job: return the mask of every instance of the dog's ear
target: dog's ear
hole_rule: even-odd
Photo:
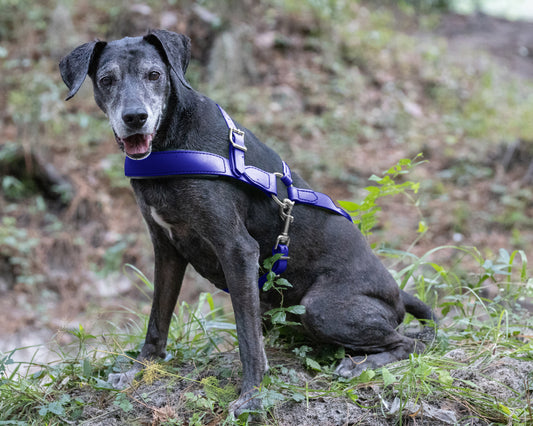
[[[101,41],[94,41],[82,45],[73,50],[73,51],[61,60],[59,66],[61,75],[64,82],[70,90],[66,99],[64,100],[68,100],[74,96],[81,86],[89,72],[97,54],[102,50],[106,43]]]
[[[191,54],[191,43],[190,38],[182,34],[179,34],[165,30],[152,30],[143,38],[147,41],[160,47],[166,57],[167,62],[175,73],[182,84],[190,89],[191,87],[185,79],[185,73],[188,66]]]

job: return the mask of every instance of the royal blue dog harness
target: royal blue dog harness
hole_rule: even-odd
[[[290,169],[283,160],[283,172],[268,172],[253,166],[246,166],[245,161],[246,148],[244,138],[244,132],[236,127],[232,119],[221,107],[217,105],[225,120],[229,129],[229,159],[210,152],[185,150],[160,151],[152,152],[148,157],[138,160],[126,157],[125,162],[125,175],[133,179],[152,178],[181,175],[206,175],[230,177],[258,188],[273,198],[280,207],[280,213],[285,222],[284,230],[277,240],[272,255],[281,255],[271,268],[276,276],[284,272],[287,266],[289,237],[288,228],[293,219],[291,212],[294,204],[303,204],[323,208],[343,216],[352,222],[350,215],[342,209],[336,206],[328,195],[308,189],[294,187]],[[286,187],[288,197],[282,201],[277,198],[277,180],[278,176]],[[259,286],[261,289],[268,278],[268,273],[259,278]]]

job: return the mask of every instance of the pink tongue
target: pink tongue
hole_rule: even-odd
[[[153,136],[151,135],[136,134],[123,139],[125,152],[129,155],[133,156],[146,154],[150,149],[150,144],[152,140]]]

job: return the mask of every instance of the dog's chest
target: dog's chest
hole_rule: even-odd
[[[164,188],[159,188],[157,200],[151,196],[147,197],[140,191],[136,193],[139,205],[153,236],[161,235],[155,238],[164,238],[169,240],[171,244],[195,269],[202,276],[221,288],[226,288],[223,272],[216,253],[213,249],[213,243],[203,232],[205,225],[198,216],[193,215],[191,210],[199,209],[192,200],[168,196]],[[159,253],[159,255],[167,256],[171,253]]]
[[[155,223],[163,229],[171,240],[173,240],[173,236],[172,225],[164,220],[162,216],[158,213],[156,208],[154,206],[150,206],[150,214]]]

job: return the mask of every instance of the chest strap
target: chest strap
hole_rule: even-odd
[[[246,150],[244,142],[244,132],[236,128],[228,114],[219,106],[220,110],[228,125],[230,141],[229,148],[229,159],[211,152],[184,150],[162,151],[154,151],[146,158],[137,161],[126,156],[125,163],[125,175],[130,178],[139,179],[183,175],[205,175],[230,177],[251,185],[261,190],[270,196],[277,196],[277,176],[287,186],[288,198],[298,204],[309,205],[329,210],[352,221],[350,215],[342,209],[336,206],[328,195],[309,189],[294,187],[289,166],[283,161],[283,173],[271,173],[253,166],[246,166],[244,157]]]

